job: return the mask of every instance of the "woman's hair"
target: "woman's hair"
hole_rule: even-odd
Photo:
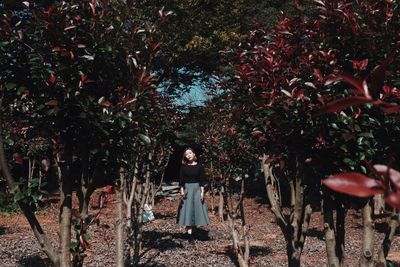
[[[190,150],[191,151],[192,151],[194,155],[193,160],[193,161],[197,161],[196,153],[195,152],[192,148],[189,147],[185,149],[183,154],[182,161],[181,160],[182,165],[187,165],[188,163],[188,161],[186,157],[185,156],[186,151]]]

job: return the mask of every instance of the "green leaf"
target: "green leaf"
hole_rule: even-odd
[[[138,135],[141,140],[146,144],[148,145],[151,144],[151,140],[148,136],[141,133],[138,134]]]
[[[23,194],[20,192],[18,192],[18,193],[14,195],[14,202],[17,202],[23,200],[25,198],[24,194]]]
[[[14,83],[6,83],[5,86],[6,89],[8,90],[12,89],[16,87],[16,84]]]
[[[345,158],[343,161],[344,163],[348,165],[353,166],[356,164],[353,160],[349,158]]]

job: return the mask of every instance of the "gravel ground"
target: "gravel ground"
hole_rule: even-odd
[[[154,208],[156,219],[152,222],[145,224],[143,236],[142,266],[216,266],[236,266],[234,258],[230,252],[230,234],[226,223],[220,222],[216,216],[210,214],[211,224],[198,229],[194,243],[189,243],[184,233],[184,229],[175,223],[175,216],[178,205],[178,201],[163,199]],[[274,217],[269,211],[265,204],[260,204],[260,199],[248,197],[245,201],[246,216],[250,226],[251,257],[250,266],[287,266],[286,246],[280,230],[275,223]],[[0,266],[5,267],[17,266],[32,267],[40,267],[51,266],[44,253],[40,249],[24,217],[20,214],[4,214],[0,215]],[[85,266],[91,267],[104,266],[114,266],[115,249],[114,236],[114,203],[111,197],[106,208],[102,211],[100,224],[90,226],[89,230],[91,247],[87,252]],[[311,224],[302,257],[302,267],[312,267],[326,266],[326,256],[321,213],[315,212],[312,217]],[[361,219],[357,211],[349,211],[346,223],[346,257],[345,266],[358,266],[358,260],[361,247]],[[51,201],[46,208],[39,211],[38,218],[52,241],[57,240],[57,201]],[[396,236],[390,255],[393,260],[400,261],[400,237]],[[379,248],[385,226],[383,222],[377,221],[376,244]],[[93,208],[92,213],[97,212]]]

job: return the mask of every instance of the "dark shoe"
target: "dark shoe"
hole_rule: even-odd
[[[187,234],[188,236],[188,240],[190,244],[193,244],[194,242],[194,238],[193,234]]]

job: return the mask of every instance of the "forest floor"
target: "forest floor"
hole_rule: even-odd
[[[179,199],[174,201],[164,198],[159,200],[153,210],[157,219],[144,225],[142,258],[141,266],[150,266],[237,266],[230,250],[231,241],[229,228],[225,222],[220,222],[217,216],[210,213],[211,224],[198,229],[196,240],[192,243],[188,242],[182,227],[176,224],[176,213],[179,203]],[[247,221],[250,226],[250,233],[251,255],[250,266],[287,266],[286,245],[281,232],[275,221],[273,214],[269,211],[268,206],[260,197],[253,197],[244,199]],[[5,267],[17,266],[34,267],[50,266],[33,235],[25,218],[19,213],[0,213],[0,266]],[[90,244],[85,261],[85,266],[115,266],[114,220],[115,206],[113,195],[108,198],[107,206],[101,211],[99,224],[94,224],[89,227]],[[312,218],[302,257],[302,266],[318,267],[327,265],[323,229],[323,220],[320,212],[314,212]],[[346,244],[345,251],[346,255],[345,266],[357,266],[362,243],[362,227],[360,213],[352,209],[348,214],[346,221]],[[56,244],[57,237],[58,205],[57,197],[53,196],[46,201],[47,205],[37,213],[38,218],[51,240]],[[380,246],[386,228],[386,224],[383,219],[376,222],[376,249]],[[394,261],[400,262],[400,236],[396,236],[389,257]],[[91,214],[96,214],[96,204],[92,204]],[[208,197],[208,207],[210,207],[210,198]],[[94,201],[98,192],[93,197]]]

